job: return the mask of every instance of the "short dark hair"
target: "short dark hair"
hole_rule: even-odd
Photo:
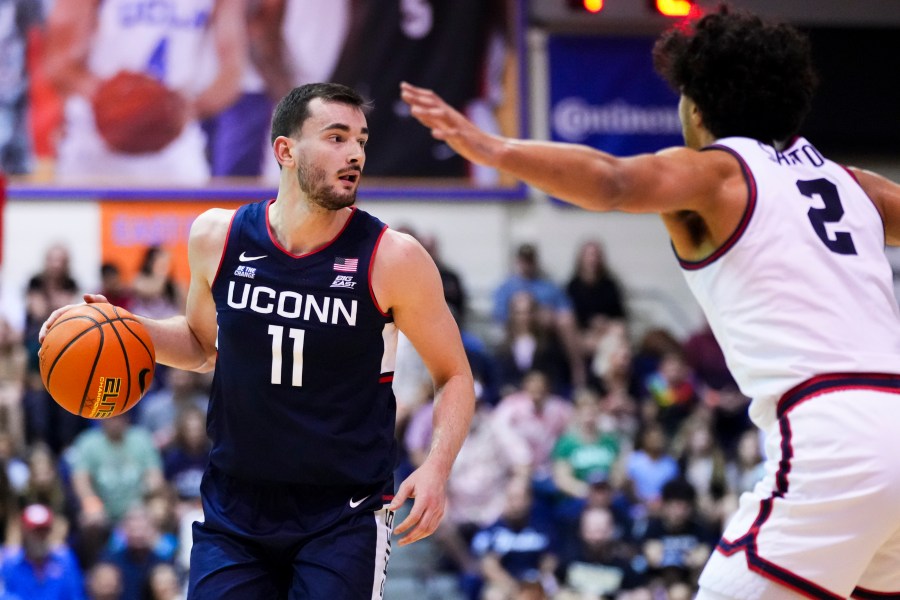
[[[797,134],[810,109],[817,81],[813,66],[808,38],[793,27],[782,23],[766,23],[756,16],[743,11],[734,11],[724,4],[716,11],[694,21],[687,21],[670,29],[661,36],[654,46],[653,57],[656,70],[675,90],[691,99],[698,106],[705,127],[717,138],[732,136],[750,137],[768,144],[785,141]]]
[[[272,143],[279,136],[289,136],[300,129],[305,121],[309,116],[309,103],[316,98],[320,98],[324,101],[342,103],[357,107],[366,112],[369,108],[367,101],[353,89],[345,85],[334,83],[310,83],[295,88],[282,98],[274,110],[271,126],[271,139]]]

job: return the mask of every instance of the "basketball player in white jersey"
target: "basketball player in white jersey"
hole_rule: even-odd
[[[69,183],[83,183],[111,177],[124,177],[132,182],[198,184],[209,180],[209,168],[205,154],[205,137],[197,121],[220,112],[237,99],[246,51],[244,0],[56,0],[48,19],[46,66],[48,76],[65,98],[64,134],[58,145],[57,179]],[[121,70],[147,73],[185,96],[189,107],[189,119],[179,137],[157,153],[130,155],[112,151],[104,144],[95,127],[91,101],[101,81],[114,75]],[[215,68],[202,59],[209,37],[215,49]]]
[[[706,314],[742,392],[751,397],[750,417],[766,433],[766,476],[753,492],[746,494],[700,578],[699,599],[900,598],[900,358],[900,318],[883,245],[900,245],[900,186],[874,173],[833,164],[797,133],[809,108],[815,83],[807,40],[792,28],[725,8],[663,34],[653,51],[657,69],[681,95],[679,109],[686,146],[622,159],[584,146],[503,138],[483,132],[430,91],[404,84],[402,94],[417,118],[468,160],[500,169],[558,198],[590,210],[660,214],[688,282]]]

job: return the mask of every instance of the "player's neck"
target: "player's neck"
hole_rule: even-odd
[[[267,218],[272,231],[280,245],[289,252],[296,255],[307,254],[331,242],[341,231],[352,213],[351,207],[337,210],[329,210],[300,201],[288,201],[279,195],[278,199],[269,206]]]

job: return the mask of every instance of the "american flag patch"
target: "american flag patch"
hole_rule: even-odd
[[[345,272],[357,272],[359,258],[335,258],[333,269],[334,271]]]

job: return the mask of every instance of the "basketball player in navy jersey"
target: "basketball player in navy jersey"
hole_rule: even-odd
[[[900,388],[900,318],[883,244],[900,245],[900,186],[878,175],[833,163],[797,133],[809,109],[815,82],[808,43],[795,29],[724,8],[664,33],[653,50],[656,68],[681,94],[679,109],[686,146],[622,159],[584,146],[504,138],[484,133],[430,90],[403,84],[402,95],[416,118],[468,160],[504,171],[552,195],[589,210],[660,214],[686,278],[707,316],[741,390],[752,399],[749,415],[766,434],[766,476],[742,501],[700,578],[699,599],[900,598]]]
[[[278,197],[230,211],[215,208],[201,215],[192,226],[189,243],[191,279],[185,316],[161,321],[141,319],[152,335],[158,362],[193,371],[216,367],[207,424],[213,447],[201,489],[205,522],[195,524],[190,569],[189,598],[280,598],[329,600],[381,598],[383,594],[394,512],[409,498],[415,499],[408,517],[394,529],[405,545],[432,534],[442,518],[447,476],[469,427],[474,405],[474,383],[455,322],[445,302],[437,267],[422,246],[411,237],[394,231],[353,205],[364,167],[368,131],[362,98],[349,88],[335,84],[308,84],[292,90],[276,107],[272,125],[273,151],[281,169]],[[398,329],[409,338],[431,372],[436,390],[433,441],[426,461],[394,490],[395,445],[392,379]],[[88,296],[85,301],[103,301],[101,296]]]

